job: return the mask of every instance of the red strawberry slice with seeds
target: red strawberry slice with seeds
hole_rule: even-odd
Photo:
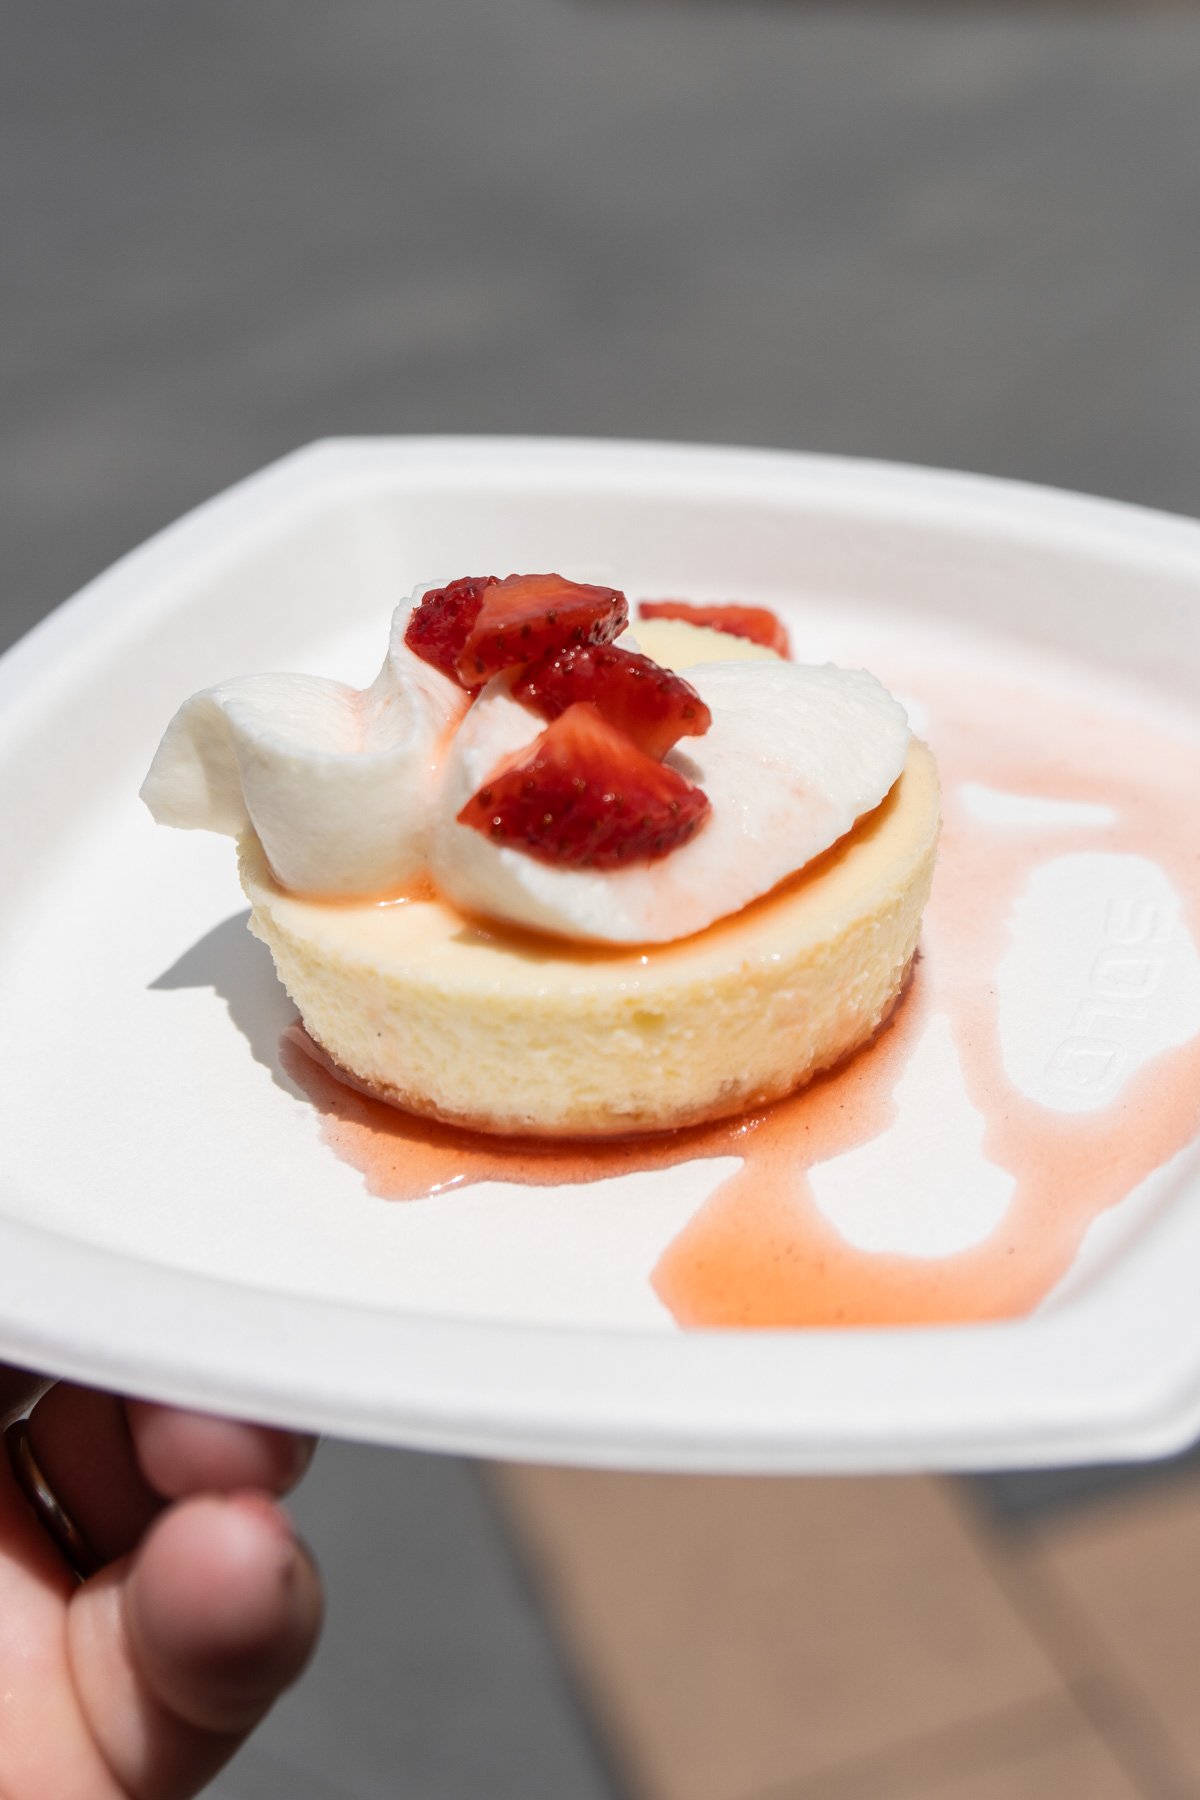
[[[549,650],[588,644],[610,643],[628,624],[628,608],[624,595],[618,590],[568,581],[557,574],[515,575],[486,588],[480,608],[456,660],[457,677],[464,686],[477,687],[504,668],[534,660]]]
[[[790,648],[786,629],[778,616],[769,609],[732,603],[703,605],[670,599],[639,604],[639,616],[644,619],[672,619],[746,638],[766,646],[785,658],[790,658]]]
[[[554,650],[526,668],[513,684],[513,696],[548,720],[557,719],[572,703],[593,703],[607,721],[629,736],[645,754],[660,760],[680,737],[704,735],[711,723],[710,710],[690,683],[645,656],[610,644]]]
[[[482,606],[485,590],[499,584],[496,576],[460,578],[444,586],[427,591],[411,616],[405,634],[405,643],[416,654],[452,679],[458,682],[457,663]]]
[[[663,857],[692,837],[711,811],[707,796],[677,771],[647,755],[588,703],[570,705],[528,748],[499,769],[460,810],[458,820],[481,831],[496,844],[518,850],[561,868],[610,870]]]

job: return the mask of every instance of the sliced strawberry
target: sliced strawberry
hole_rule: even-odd
[[[675,770],[645,754],[588,703],[570,705],[527,750],[499,770],[463,807],[457,819],[478,829],[499,845],[519,850],[560,867],[608,869],[660,858],[692,837],[711,810],[707,796]]]
[[[660,760],[681,736],[702,736],[712,723],[710,710],[687,680],[642,655],[609,644],[552,651],[524,670],[513,686],[514,696],[545,718],[553,720],[578,701],[594,704],[605,719],[627,735],[646,754]]]
[[[464,686],[478,686],[502,669],[537,659],[548,650],[576,645],[610,643],[628,624],[628,609],[624,595],[617,590],[571,582],[556,574],[514,575],[486,588],[481,605],[456,660],[457,676]]]
[[[411,650],[455,681],[459,680],[456,664],[481,609],[485,590],[498,584],[497,576],[458,579],[442,587],[429,590],[414,610],[405,633],[405,642]]]
[[[765,608],[734,604],[696,605],[679,599],[639,603],[639,616],[647,620],[656,618],[673,619],[746,638],[769,647],[785,658],[790,658],[790,648],[786,629],[776,614]]]

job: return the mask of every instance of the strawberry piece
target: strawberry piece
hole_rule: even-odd
[[[732,603],[707,605],[691,604],[680,599],[639,603],[639,616],[645,619],[673,619],[743,637],[764,645],[777,652],[781,657],[790,658],[790,648],[786,630],[780,619],[769,609]]]
[[[575,645],[609,643],[628,625],[628,609],[624,595],[617,590],[571,582],[556,574],[514,575],[486,588],[481,605],[456,660],[457,677],[464,686],[478,686],[503,669],[538,658],[547,651]]]
[[[644,753],[588,703],[570,705],[528,748],[498,770],[459,811],[458,820],[481,831],[497,844],[517,849],[558,867],[607,869],[660,858],[690,839],[711,811],[707,796],[678,772]]]
[[[442,587],[429,590],[414,610],[405,632],[405,642],[412,651],[457,682],[457,661],[481,610],[485,590],[498,584],[497,576],[458,579]]]
[[[606,719],[633,740],[644,753],[660,760],[681,736],[702,736],[711,724],[711,712],[690,683],[645,656],[609,644],[552,651],[524,670],[513,686],[514,696],[545,718],[553,721],[575,702],[593,703]]]

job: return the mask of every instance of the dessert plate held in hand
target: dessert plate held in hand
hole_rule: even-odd
[[[1200,1248],[1200,900],[1194,798],[1200,778],[1200,527],[1131,509],[970,478],[765,453],[612,445],[399,439],[316,447],[245,483],[126,559],[11,653],[3,666],[6,857],[0,983],[9,1120],[0,1157],[0,1356],[146,1393],[385,1441],[644,1466],[740,1469],[991,1465],[1150,1453],[1186,1442],[1200,1421],[1200,1334],[1188,1273]],[[760,1116],[630,1145],[509,1147],[418,1126],[335,1083],[294,1032],[293,1013],[246,921],[228,846],[202,835],[158,834],[135,795],[163,726],[185,694],[246,671],[288,669],[365,686],[395,601],[418,582],[533,566],[655,598],[738,599],[781,614],[799,660],[867,667],[902,699],[942,770],[946,828],[917,971],[893,1027],[829,1079]]]

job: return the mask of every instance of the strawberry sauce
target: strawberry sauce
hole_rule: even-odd
[[[1069,1270],[1089,1225],[1200,1135],[1200,1034],[1152,1058],[1099,1111],[1058,1112],[1027,1098],[1005,1072],[999,1041],[996,973],[1009,942],[1014,906],[1035,868],[1078,851],[1141,856],[1162,869],[1180,899],[1185,927],[1200,941],[1200,743],[1119,711],[1102,711],[1030,682],[980,681],[976,671],[891,668],[879,670],[889,687],[924,704],[944,789],[945,827],[918,966],[894,1021],[867,1049],[796,1096],[759,1114],[662,1137],[604,1145],[476,1137],[406,1116],[347,1087],[327,1070],[298,1027],[283,1047],[284,1066],[324,1115],[323,1136],[334,1152],[361,1171],[371,1194],[408,1199],[483,1180],[541,1184],[578,1183],[703,1157],[740,1156],[742,1168],[718,1186],[664,1252],[652,1277],[657,1293],[680,1325],[734,1327],[831,1326],[999,1319],[1028,1313]],[[945,1257],[872,1253],[852,1247],[818,1209],[807,1175],[815,1166],[870,1142],[890,1128],[897,1084],[932,1017],[948,1017],[968,1097],[985,1121],[982,1155],[1016,1182],[1001,1222],[983,1242]],[[1021,796],[1108,806],[1112,823],[986,823],[967,809],[960,788],[970,782]],[[1121,1003],[1081,999],[1079,1034],[1062,1047],[1064,1057],[1103,1058],[1119,1030]],[[1114,952],[1123,968],[1155,967],[1154,923],[1135,912],[1114,924]]]

